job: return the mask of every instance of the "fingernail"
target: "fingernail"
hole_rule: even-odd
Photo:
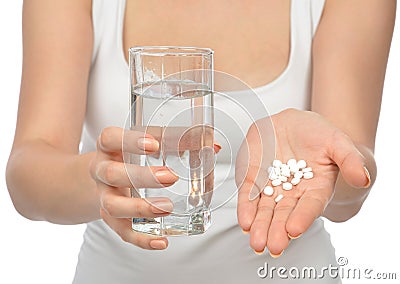
[[[151,138],[145,137],[143,138],[138,139],[137,144],[140,149],[149,152],[154,152],[158,150],[159,148],[159,142],[156,140]]]
[[[243,230],[241,231],[245,234],[249,234],[249,231],[241,229]]]
[[[264,253],[265,249],[261,251],[258,251],[254,250],[255,254],[260,255],[262,255]]]
[[[293,236],[288,233],[288,237],[291,239],[296,239],[302,236],[302,234],[300,234],[297,236]]]
[[[166,242],[162,240],[153,240],[151,241],[150,242],[150,246],[151,248],[161,250],[166,248],[167,246]]]
[[[164,213],[168,213],[172,212],[173,208],[173,203],[167,200],[157,200],[155,201],[151,201],[151,210],[152,212],[157,214]]]
[[[371,177],[369,172],[367,168],[364,166],[364,170],[367,180],[367,182],[364,186],[364,188],[368,188],[371,184]]]
[[[220,144],[216,142],[213,144],[214,148],[214,152],[217,154],[222,148]]]
[[[157,179],[160,183],[174,183],[178,178],[179,177],[170,170],[166,169],[162,169],[160,170],[159,170],[154,173]]]
[[[270,251],[269,253],[272,258],[277,258],[281,256],[283,254],[284,250],[282,250],[280,254],[276,254],[276,255],[271,253]]]

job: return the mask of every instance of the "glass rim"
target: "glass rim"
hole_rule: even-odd
[[[136,54],[152,56],[205,56],[209,56],[213,55],[214,51],[210,48],[201,47],[185,46],[137,46],[129,48],[129,54]]]

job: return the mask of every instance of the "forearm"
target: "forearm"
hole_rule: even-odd
[[[374,147],[387,62],[389,54],[396,14],[396,1],[362,0],[347,1],[343,0],[327,0],[325,5],[324,12],[313,40],[312,110],[321,114],[349,136],[353,142],[368,146],[360,146],[359,149],[366,159],[365,163],[371,177],[371,186],[376,176],[376,168],[372,152]],[[360,209],[371,188],[352,188],[344,182],[341,176],[339,176],[333,198],[326,209],[324,216],[334,221],[344,221],[355,215]]]
[[[89,170],[89,166],[94,153],[80,155],[63,152],[42,141],[37,141],[26,143],[13,150],[7,166],[7,183],[10,194],[15,207],[22,216],[34,220],[45,220],[53,223],[66,224],[73,224],[91,221],[99,218],[99,200],[95,182],[91,178]]]
[[[334,222],[342,222],[351,218],[357,214],[361,208],[369,193],[376,178],[377,170],[374,156],[372,150],[365,146],[361,145],[357,145],[357,147],[360,152],[365,158],[365,165],[370,176],[370,184],[365,188],[355,188],[346,183],[341,174],[339,174],[336,184],[334,194],[332,198],[324,212],[323,216]]]

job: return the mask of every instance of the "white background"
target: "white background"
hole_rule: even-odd
[[[0,283],[71,283],[85,225],[63,226],[26,220],[15,211],[8,194],[4,177],[5,168],[13,138],[17,109],[22,58],[21,43],[21,17],[22,1],[0,1],[0,94],[1,98],[0,109],[0,257]],[[356,217],[344,223],[336,224],[327,221],[326,226],[332,237],[338,256],[346,257],[350,263],[346,267],[357,268],[370,268],[377,272],[396,272],[399,280],[362,280],[357,283],[399,283],[400,270],[398,257],[400,253],[399,228],[400,171],[399,136],[400,113],[399,109],[400,83],[400,28],[396,27],[386,77],[381,117],[377,134],[376,157],[379,171],[377,180],[373,190],[361,211]],[[346,283],[355,281],[343,281]]]

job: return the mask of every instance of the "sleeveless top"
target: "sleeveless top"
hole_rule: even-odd
[[[88,223],[80,253],[75,275],[74,283],[180,283],[186,280],[193,284],[207,282],[214,283],[253,283],[266,281],[257,275],[257,269],[266,263],[277,266],[293,267],[312,266],[317,268],[335,264],[335,256],[329,235],[324,228],[322,219],[317,219],[307,232],[300,238],[292,241],[288,248],[280,258],[272,259],[268,253],[256,256],[249,245],[249,237],[243,234],[237,224],[236,213],[236,187],[230,159],[234,161],[235,153],[243,138],[243,132],[236,136],[234,132],[231,137],[233,156],[224,158],[224,153],[218,155],[221,161],[216,167],[215,180],[224,190],[217,193],[215,198],[218,209],[212,212],[213,225],[205,234],[197,236],[169,238],[169,247],[164,251],[147,251],[125,243],[101,219]],[[92,14],[94,42],[88,86],[86,117],[82,135],[81,152],[95,151],[97,137],[103,128],[109,126],[126,127],[129,109],[129,69],[123,51],[123,29],[125,9],[125,0],[92,0]],[[289,108],[306,110],[310,109],[311,83],[311,56],[312,40],[322,13],[325,0],[292,0],[290,16],[290,48],[289,61],[285,70],[272,82],[252,90],[253,96],[249,96],[239,102],[247,107],[255,119]],[[238,113],[236,101],[223,96],[215,96],[215,106],[239,121],[240,129],[246,129],[250,123]],[[214,124],[221,129],[228,129],[231,125],[216,115]],[[338,279],[324,278],[321,283],[341,283]],[[228,94],[239,100],[244,97],[240,91]],[[311,280],[298,280],[298,283],[309,283]],[[279,283],[275,276],[273,283]]]
[[[94,38],[92,61],[88,86],[87,108],[83,138],[83,152],[94,150],[95,142],[99,134],[104,127],[112,125],[121,127],[125,122],[129,109],[129,73],[123,50],[123,30],[125,7],[125,0],[93,0],[92,11]],[[310,109],[311,57],[312,40],[322,12],[325,0],[292,0],[291,6],[290,27],[290,48],[289,61],[285,70],[273,81],[261,87],[253,88],[268,109],[269,113],[273,114],[290,107],[301,109]]]

